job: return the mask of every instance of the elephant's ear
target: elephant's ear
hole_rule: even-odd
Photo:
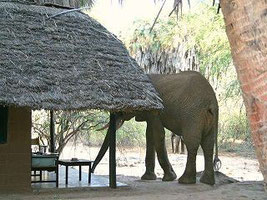
[[[119,119],[121,120],[117,120],[116,123],[116,130],[117,130],[123,125],[124,121],[125,120]],[[108,122],[107,124],[102,127],[98,129],[95,130],[97,131],[101,131],[107,129],[109,127],[110,123]]]
[[[159,111],[145,111],[141,112],[140,111],[137,115],[136,113],[135,120],[138,122],[146,121],[152,118],[153,117],[157,117],[161,114],[160,113]]]

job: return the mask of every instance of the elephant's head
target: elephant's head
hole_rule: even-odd
[[[118,129],[123,125],[124,121],[128,121],[132,119],[134,116],[136,121],[147,121],[149,120],[151,116],[159,115],[159,112],[157,111],[135,111],[133,112],[122,112],[116,113],[116,129]],[[106,136],[99,152],[93,164],[92,168],[92,172],[94,172],[95,169],[99,162],[101,161],[105,154],[108,149],[109,145],[109,139],[110,129],[109,127],[110,123],[107,123],[105,126],[97,130],[103,130],[108,128],[108,130]]]
[[[149,120],[151,116],[158,115],[158,112],[148,111],[137,111],[133,112],[120,112],[116,114],[116,130],[117,130],[123,125],[125,121],[128,121],[135,117],[135,121],[140,122],[144,121],[148,121]],[[100,131],[108,128],[110,123],[108,122],[106,125],[101,128],[97,129],[97,131]]]

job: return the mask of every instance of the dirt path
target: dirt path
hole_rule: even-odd
[[[116,189],[102,188],[92,189],[66,190],[46,192],[31,194],[10,195],[6,196],[0,195],[0,200],[53,200],[74,199],[81,200],[83,199],[108,200],[175,200],[179,199],[184,200],[267,200],[266,192],[264,192],[262,182],[245,182],[211,186],[199,183],[192,185],[183,185],[179,184],[175,181],[171,182],[163,182],[159,180],[155,181],[140,181],[139,177],[118,176],[118,180],[129,184],[130,186]]]
[[[262,181],[264,176],[260,173],[258,161],[254,158],[239,156],[232,153],[221,153],[220,158],[222,163],[222,167],[219,171],[230,177],[239,181]],[[144,164],[145,153],[144,149],[125,149],[120,149],[117,153],[117,173],[126,176],[132,176],[141,177],[145,170],[145,162]],[[187,157],[186,155],[176,154],[169,153],[169,159],[178,177],[182,175],[184,171]],[[95,174],[104,175],[108,175],[108,151],[107,153],[101,162],[95,170]],[[98,152],[98,148],[92,148],[88,149],[79,147],[80,151],[79,152],[81,157],[90,154],[89,159],[94,159]],[[197,155],[197,171],[204,171],[204,159],[203,155]],[[157,161],[156,162],[155,172],[159,178],[163,176],[163,172]],[[70,155],[76,157],[78,156],[70,149],[61,156],[69,157]]]
[[[172,200],[176,199],[185,200],[253,200],[267,200],[267,194],[264,190],[262,180],[264,179],[258,169],[258,163],[256,159],[238,156],[231,154],[220,156],[223,165],[220,171],[220,174],[216,176],[216,182],[215,186],[208,186],[197,181],[197,184],[189,185],[178,184],[177,180],[170,182],[163,182],[159,179],[164,175],[161,169],[157,163],[155,171],[159,178],[155,181],[141,181],[140,178],[145,171],[144,156],[144,150],[136,149],[120,149],[117,154],[117,180],[126,184],[129,186],[116,189],[102,188],[96,188],[57,190],[53,190],[39,193],[27,194],[0,195],[0,200],[36,200],[71,199],[122,200],[126,199],[129,200]],[[75,149],[69,146],[63,154],[62,158],[67,157],[69,158],[74,157],[92,159],[96,156],[99,148],[88,148],[79,146]],[[182,174],[185,167],[186,159],[186,155],[169,154],[169,158],[178,177]],[[96,169],[95,174],[108,176],[108,154]],[[204,160],[202,155],[198,155],[197,160],[197,171],[203,171]],[[242,182],[230,183],[235,179]]]

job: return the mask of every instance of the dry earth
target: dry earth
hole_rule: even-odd
[[[144,149],[119,149],[117,156],[118,159],[117,164],[117,177],[118,181],[128,184],[128,186],[115,189],[105,188],[94,188],[78,189],[56,190],[46,191],[38,193],[0,195],[0,199],[15,200],[32,200],[36,199],[40,200],[53,199],[87,199],[132,200],[142,199],[147,200],[163,199],[168,200],[176,199],[187,200],[263,200],[267,200],[267,194],[264,190],[263,183],[263,178],[258,168],[258,163],[255,158],[243,157],[232,154],[227,154],[219,156],[223,165],[216,177],[216,182],[215,186],[209,186],[198,182],[192,185],[184,185],[180,184],[176,181],[168,182],[163,182],[159,179],[163,174],[161,169],[157,163],[156,172],[159,178],[157,181],[141,181],[140,177],[144,171]],[[62,158],[71,157],[94,159],[98,151],[98,148],[90,148],[79,146],[76,147],[70,146],[62,153]],[[170,160],[178,177],[182,174],[185,166],[186,159],[186,155],[169,154]],[[108,172],[108,156],[106,155],[104,159],[96,169],[95,174],[103,175],[107,176]],[[197,171],[203,171],[204,160],[202,155],[198,155],[197,160]]]

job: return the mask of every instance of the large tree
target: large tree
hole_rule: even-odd
[[[221,0],[220,2],[225,21],[227,35],[230,43],[232,55],[243,94],[243,98],[246,106],[247,115],[249,119],[253,141],[254,141],[256,152],[260,165],[260,169],[264,177],[265,187],[266,190],[267,178],[267,0]]]

